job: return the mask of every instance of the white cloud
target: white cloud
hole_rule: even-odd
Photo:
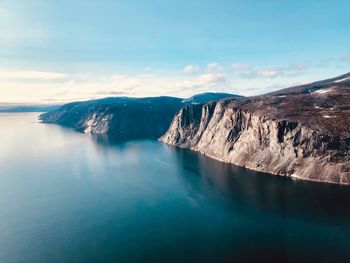
[[[38,77],[30,81],[16,81],[10,78],[0,78],[0,90],[2,102],[46,102],[50,101],[63,102],[104,97],[113,95],[117,96],[124,95],[140,97],[166,95],[183,97],[187,97],[199,92],[208,91],[222,91],[228,84],[225,74],[208,72],[200,75],[192,75],[150,76],[142,74],[134,75],[113,74],[109,75],[87,74],[73,74],[66,78],[53,79],[52,77],[58,77],[62,75],[48,74],[13,74],[17,77]],[[42,77],[51,78],[44,82],[38,76]]]
[[[285,74],[284,73],[281,69],[266,68],[262,68],[264,69],[253,70],[245,71],[240,74],[240,77],[248,79],[255,79],[274,78],[279,77]]]
[[[216,72],[221,70],[222,68],[222,67],[219,63],[215,62],[211,62],[213,63],[209,63],[207,66],[207,71],[210,72]]]
[[[189,74],[197,72],[199,70],[199,66],[197,65],[187,65],[183,68],[183,72]]]
[[[208,85],[210,86],[223,83],[226,82],[226,78],[225,75],[221,74],[207,73],[209,74],[204,74],[200,76],[199,76],[197,80],[203,85]]]
[[[233,64],[232,67],[234,70],[239,71],[247,71],[252,69],[254,67],[250,64]]]
[[[73,79],[74,80],[70,80],[65,83],[68,85],[75,85],[75,80]]]
[[[288,70],[291,66],[286,65],[281,67],[261,68],[252,67],[248,70],[238,72],[238,74],[233,74],[232,69],[215,71],[209,71],[205,70],[201,73],[187,75],[175,70],[173,74],[165,75],[156,70],[137,74],[110,74],[82,73],[70,74],[46,71],[16,71],[6,70],[0,71],[0,102],[24,102],[28,103],[49,102],[63,102],[111,96],[129,96],[138,97],[168,95],[172,96],[187,97],[200,92],[210,91],[225,92],[249,96],[261,94],[280,88],[285,88],[297,84],[333,77],[344,73],[342,69],[332,68],[314,68],[312,72],[305,72],[301,74],[293,74],[297,71]],[[220,67],[220,65],[211,66],[211,69]]]
[[[300,63],[296,64],[292,64],[287,67],[287,70],[290,70],[299,71],[307,68],[307,65]]]
[[[349,54],[342,56],[340,59],[340,60],[345,61],[350,61],[350,54]]]
[[[55,72],[34,71],[33,71],[0,71],[0,78],[5,79],[52,79],[63,78],[67,76],[66,74]]]
[[[279,70],[275,69],[264,69],[257,71],[257,76],[260,77],[270,78],[274,78],[283,74],[283,72]]]
[[[142,78],[153,78],[158,76],[154,74],[140,74],[138,75],[137,76],[137,77]]]

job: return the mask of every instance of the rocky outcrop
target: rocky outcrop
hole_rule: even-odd
[[[283,176],[322,182],[342,184],[350,184],[350,90],[348,85],[341,82],[333,82],[326,86],[313,92],[292,93],[285,96],[277,95],[262,96],[246,99],[229,99],[202,105],[185,107],[178,112],[168,130],[160,139],[162,142],[179,147],[192,149],[208,156],[224,162],[231,163],[251,169]]]

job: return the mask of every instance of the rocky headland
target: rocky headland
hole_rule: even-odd
[[[230,98],[198,105],[190,105],[183,108],[176,114],[168,130],[160,139],[164,143],[197,151],[212,158],[258,171],[295,178],[321,182],[341,184],[350,184],[350,73],[338,77],[282,90],[265,95],[246,98]]]
[[[99,134],[106,135],[123,140],[139,138],[144,138],[157,139],[166,132],[176,112],[184,106],[197,104],[229,97],[239,97],[241,96],[223,93],[202,93],[186,99],[174,97],[153,97],[145,98],[117,97],[69,103],[62,106],[55,110],[43,114],[39,117],[42,122],[57,124],[74,129],[81,132],[92,134]]]

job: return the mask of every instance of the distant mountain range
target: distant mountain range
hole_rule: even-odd
[[[119,138],[127,139],[136,138],[157,138],[164,134],[168,128],[176,112],[186,105],[198,104],[230,97],[238,98],[239,96],[225,93],[202,93],[186,99],[173,97],[155,97],[143,98],[121,97],[116,97],[80,102],[75,102],[66,104],[55,110],[41,115],[40,118],[44,123],[54,123],[73,128],[81,132],[99,134],[109,134]]]
[[[157,138],[164,143],[194,150],[221,161],[235,164],[255,170],[298,179],[350,185],[350,73],[338,77],[284,89],[260,96],[248,97],[218,93],[204,93],[185,99],[171,97],[137,98],[122,97],[70,103],[50,112],[42,114],[39,118],[46,123],[54,123],[74,128],[85,133],[109,134],[117,138]]]
[[[58,109],[61,106],[59,105],[5,105],[1,106],[0,104],[0,112],[6,112],[10,113],[21,112],[46,112]]]

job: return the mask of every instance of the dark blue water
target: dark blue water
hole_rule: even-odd
[[[280,177],[258,173],[218,162],[189,151],[176,149],[155,141],[112,142],[104,137],[95,138],[56,126],[37,123],[37,114],[0,114],[0,262],[350,262],[350,187],[296,181]]]

